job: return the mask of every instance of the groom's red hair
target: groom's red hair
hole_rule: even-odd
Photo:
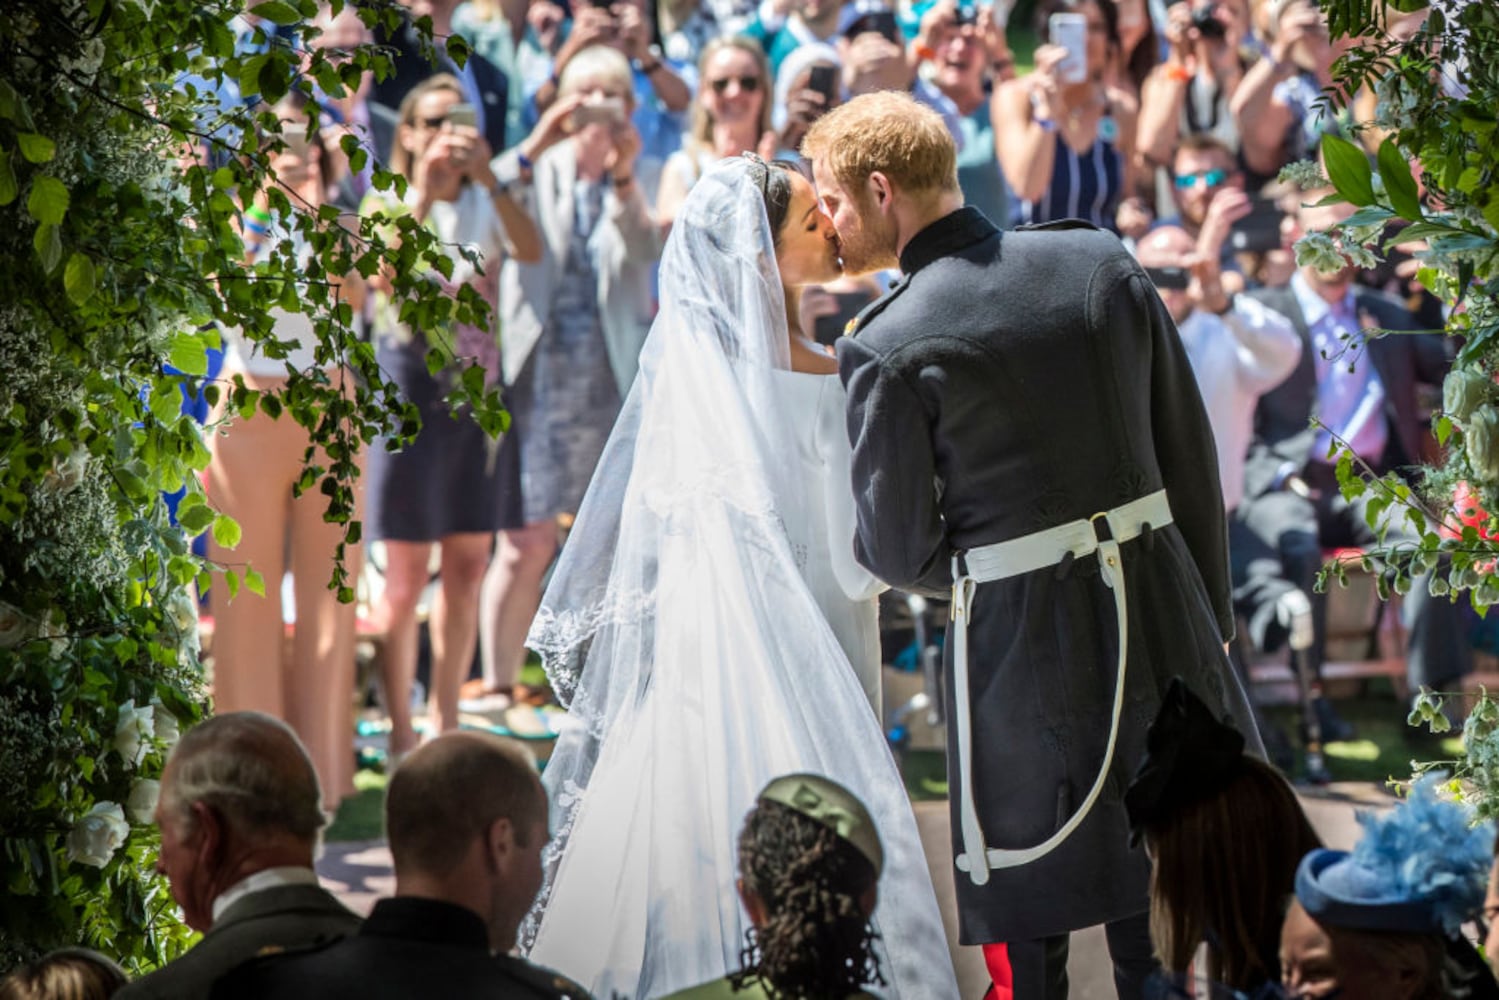
[[[823,115],[809,128],[800,150],[806,159],[823,161],[846,190],[860,191],[871,174],[880,171],[898,187],[912,194],[959,190],[955,144],[941,115],[908,95],[897,91],[882,91],[861,95]]]

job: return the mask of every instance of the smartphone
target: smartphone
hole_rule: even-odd
[[[305,160],[308,155],[309,145],[307,125],[303,123],[283,122],[281,126],[281,137],[285,144],[286,152]]]
[[[961,27],[975,24],[977,19],[977,8],[973,5],[969,3],[965,3],[958,6],[955,14],[954,23],[957,27]]]
[[[1066,49],[1067,55],[1057,66],[1058,78],[1064,83],[1079,83],[1086,79],[1088,70],[1087,57],[1088,23],[1085,15],[1065,12],[1051,14],[1048,23],[1048,36],[1051,43]]]
[[[837,83],[837,69],[833,66],[824,64],[811,66],[807,89],[821,93],[825,100],[824,109],[831,108],[834,100]]]
[[[844,37],[852,39],[866,33],[877,33],[894,42],[899,42],[900,34],[895,12],[888,10],[878,10],[860,16],[848,26],[844,33]]]
[[[838,303],[838,312],[834,315],[817,317],[814,326],[814,339],[820,344],[833,347],[844,334],[848,324],[874,299],[866,292],[831,293]]]
[[[455,127],[461,126],[472,128],[477,128],[477,116],[475,107],[468,103],[458,103],[451,106],[446,115],[446,120]]]
[[[1229,249],[1235,252],[1262,252],[1279,248],[1282,244],[1281,226],[1284,214],[1275,199],[1262,196],[1254,196],[1250,213],[1231,225],[1227,242]]]
[[[1149,279],[1158,290],[1185,290],[1189,288],[1192,274],[1185,268],[1174,266],[1167,267],[1148,267],[1144,269]]]
[[[623,124],[625,117],[623,101],[617,98],[607,98],[602,100],[585,102],[577,107],[572,116],[575,128],[596,123],[617,126]]]

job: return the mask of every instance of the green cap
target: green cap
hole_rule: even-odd
[[[865,807],[853,793],[827,777],[805,773],[787,775],[775,779],[759,794],[759,800],[779,803],[827,827],[840,837],[851,844],[872,863],[877,876],[882,872],[883,854],[875,824]]]

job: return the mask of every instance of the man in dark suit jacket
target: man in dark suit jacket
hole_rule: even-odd
[[[494,156],[508,148],[506,125],[510,86],[521,86],[520,81],[510,81],[502,70],[477,52],[471,52],[464,66],[460,67],[447,54],[446,41],[453,34],[452,15],[461,0],[421,0],[409,5],[412,16],[428,15],[432,18],[435,65],[423,53],[419,34],[409,18],[403,22],[401,29],[389,37],[379,36],[379,44],[393,49],[393,72],[387,77],[374,83],[370,98],[372,103],[396,111],[407,93],[422,81],[439,72],[451,73],[460,80],[468,102],[474,105],[479,129]]]
[[[1397,470],[1410,479],[1430,420],[1418,403],[1418,385],[1440,385],[1448,367],[1447,342],[1439,335],[1409,333],[1365,338],[1368,330],[1411,330],[1415,325],[1407,310],[1393,298],[1354,283],[1355,267],[1327,275],[1305,265],[1287,287],[1250,293],[1291,320],[1303,339],[1302,361],[1285,382],[1260,399],[1246,466],[1245,498],[1230,526],[1236,584],[1244,593],[1257,574],[1283,574],[1310,594],[1325,549],[1378,543],[1365,517],[1370,494],[1350,501],[1343,499],[1327,454],[1333,433],[1378,474]],[[1415,580],[1403,606],[1409,628],[1408,679],[1413,690],[1421,684],[1439,688],[1455,682],[1469,669],[1470,654],[1453,603],[1430,596],[1424,574]],[[1323,192],[1307,192],[1297,218],[1303,232],[1321,231],[1349,216],[1352,205],[1314,207]],[[1250,628],[1258,640],[1278,627],[1272,607],[1250,608]],[[1316,594],[1314,664],[1319,666],[1325,656],[1325,598]],[[1415,538],[1398,507],[1385,544]]]
[[[437,738],[411,754],[396,771],[386,791],[386,827],[397,881],[395,898],[380,900],[357,935],[321,948],[257,960],[223,977],[213,993],[215,1000],[406,1000],[413,997],[441,997],[447,1000],[505,997],[517,1000],[582,1000],[588,992],[566,978],[511,956],[520,923],[529,910],[542,881],[540,853],[547,840],[547,800],[532,759],[518,744],[481,732],[455,732]]]
[[[954,608],[944,652],[960,941],[982,945],[996,984],[1024,1000],[1065,998],[1069,932],[1105,923],[1119,996],[1140,996],[1155,967],[1148,932],[1148,858],[1131,845],[1122,794],[1144,751],[1146,733],[1172,676],[1178,674],[1218,717],[1230,717],[1260,753],[1249,705],[1223,650],[1233,633],[1224,508],[1212,433],[1184,347],[1151,281],[1113,235],[1079,222],[1003,232],[961,200],[951,139],[939,115],[902,94],[862,94],[817,120],[803,143],[849,273],[898,264],[904,275],[837,345],[840,373],[847,390],[859,561],[896,588],[953,595]]]
[[[205,935],[187,954],[123,989],[117,996],[130,1000],[207,1000],[213,982],[225,971],[264,951],[307,947],[346,936],[357,930],[360,920],[318,884],[312,861],[318,833],[324,823],[318,779],[304,748],[286,724],[259,712],[236,712],[210,718],[185,734],[164,769],[156,817],[162,837],[158,863],[189,926]]]

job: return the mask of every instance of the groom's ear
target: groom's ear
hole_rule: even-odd
[[[882,213],[889,212],[894,193],[893,187],[888,177],[883,172],[875,171],[869,175],[868,181],[870,198]]]

